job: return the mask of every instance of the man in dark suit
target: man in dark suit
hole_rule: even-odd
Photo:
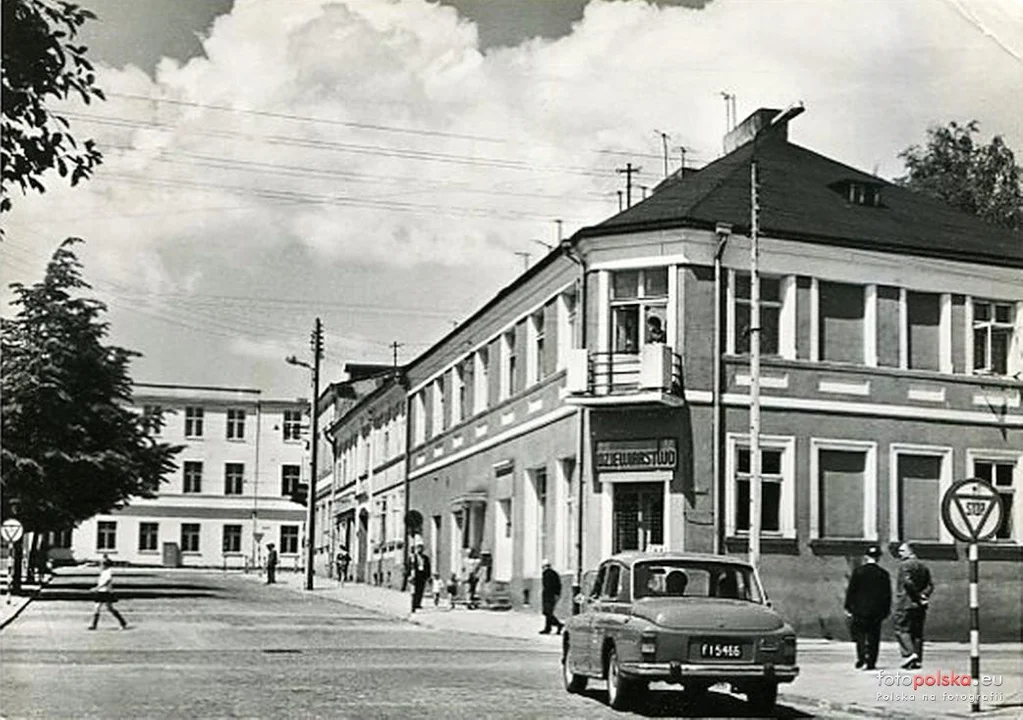
[[[856,660],[855,667],[870,670],[875,668],[878,654],[881,623],[891,610],[891,586],[889,574],[877,563],[882,554],[879,546],[873,545],[866,550],[864,562],[853,571],[846,593],[844,607],[849,620],[850,633],[856,646]]]
[[[411,609],[413,613],[422,608],[422,600],[426,585],[432,576],[432,572],[430,559],[425,553],[422,540],[416,540],[413,553],[409,559],[409,566],[407,570],[407,576],[412,583],[412,604]]]
[[[542,564],[543,570],[541,579],[542,583],[542,592],[541,596],[542,606],[542,612],[545,618],[545,625],[539,634],[549,634],[555,626],[559,635],[563,627],[563,623],[555,616],[555,608],[561,593],[561,580],[557,572],[552,569],[550,563],[545,559]]]

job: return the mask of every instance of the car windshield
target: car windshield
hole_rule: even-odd
[[[650,597],[688,597],[733,599],[761,603],[764,599],[750,567],[740,565],[678,559],[654,560],[637,562],[634,568],[634,599]]]

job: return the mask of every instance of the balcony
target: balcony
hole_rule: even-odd
[[[566,403],[587,406],[658,405],[676,407],[684,404],[681,357],[669,346],[662,344],[643,345],[639,354],[600,352],[592,352],[585,349],[572,349],[567,359]]]

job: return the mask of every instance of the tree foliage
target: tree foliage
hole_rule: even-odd
[[[0,187],[0,213],[11,209],[10,191],[18,186],[23,193],[29,190],[46,191],[40,176],[54,168],[73,185],[90,176],[102,159],[92,139],[79,143],[69,131],[69,122],[53,108],[54,104],[76,96],[88,104],[92,98],[106,99],[95,83],[96,77],[92,66],[85,56],[87,47],[75,43],[80,27],[95,15],[90,11],[60,0],[2,0],[2,128],[2,183]]]
[[[90,286],[82,279],[81,266],[71,247],[80,240],[66,239],[50,260],[43,281],[28,288],[19,283],[10,285],[16,297],[11,303],[19,310],[13,319],[2,319],[0,375],[3,445],[1,452],[4,499],[17,498],[20,502],[18,517],[29,531],[68,529],[85,519],[124,505],[132,497],[153,497],[165,474],[175,470],[174,456],[183,448],[156,441],[153,436],[162,420],[139,413],[130,407],[133,389],[127,366],[138,353],[104,343],[109,324],[100,319],[106,308],[102,303],[81,295]]]
[[[986,145],[975,142],[974,135],[980,130],[976,120],[964,125],[951,121],[947,127],[933,127],[929,129],[926,146],[912,145],[898,156],[904,161],[909,174],[897,180],[900,184],[939,199],[955,208],[978,216],[991,223],[1014,230],[1023,230],[1023,172],[1016,162],[1013,152],[998,134]]]

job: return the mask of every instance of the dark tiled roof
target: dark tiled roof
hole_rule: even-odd
[[[944,204],[785,141],[769,139],[757,144],[761,235],[802,240],[831,245],[974,261],[1023,268],[1023,234],[996,227],[968,214],[954,210]],[[663,182],[652,196],[604,222],[581,231],[579,237],[687,226],[712,228],[719,222],[731,223],[736,232],[748,233],[749,223],[751,143],[678,180]],[[834,186],[851,181],[881,187],[881,207],[854,205]]]

